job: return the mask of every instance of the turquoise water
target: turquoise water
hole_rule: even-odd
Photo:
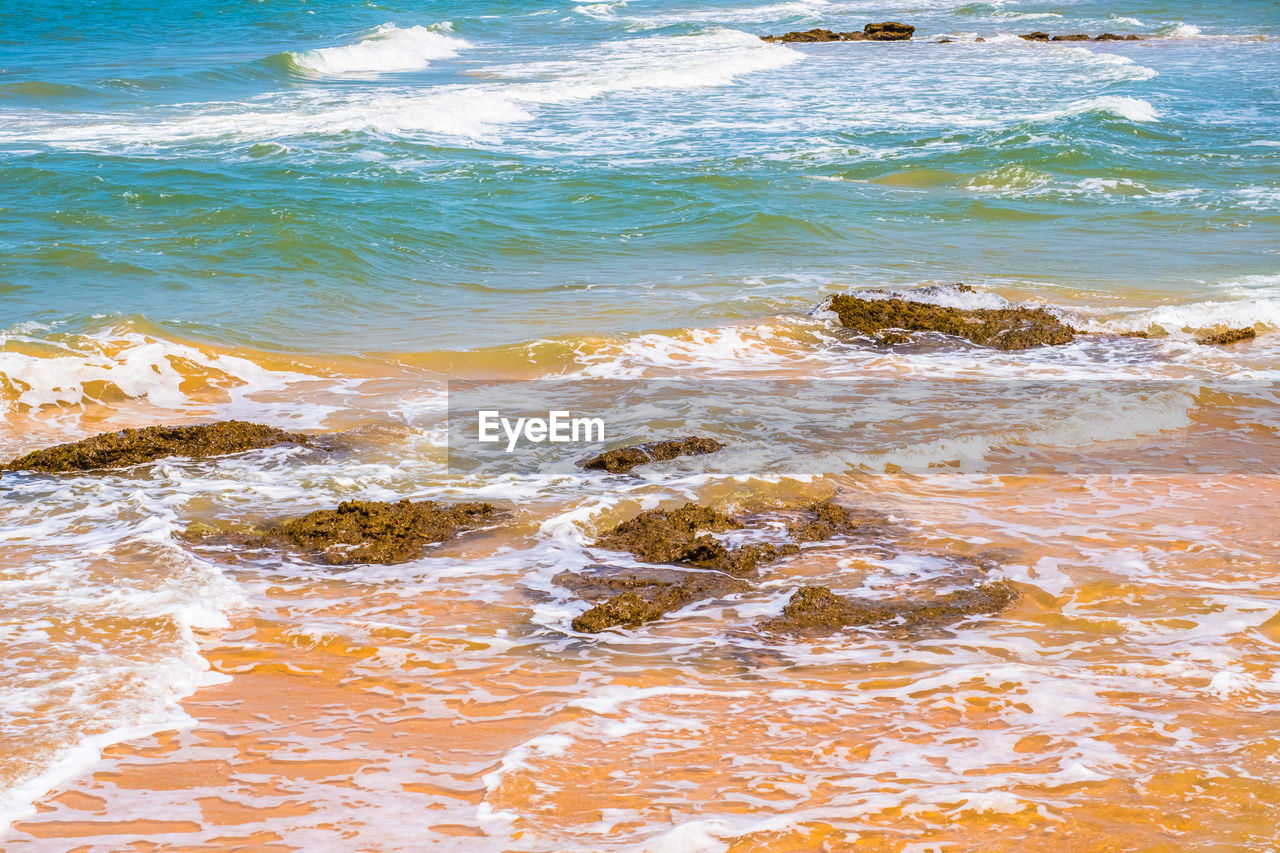
[[[456,350],[563,335],[694,326],[806,308],[833,287],[899,285],[934,279],[1023,286],[1084,298],[1202,301],[1224,284],[1277,273],[1280,238],[1280,8],[1273,2],[1034,3],[663,2],[619,3],[456,3],[5,4],[0,24],[0,275],[4,326],[27,320],[88,332],[118,317],[141,317],[182,338],[292,351],[337,352]],[[852,29],[878,19],[901,19],[919,27],[911,44],[768,45],[753,36],[821,25]],[[1125,44],[1039,45],[1009,37],[1030,30],[1160,34],[1168,37]],[[939,35],[987,43],[929,44]]]

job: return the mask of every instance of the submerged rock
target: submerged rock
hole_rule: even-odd
[[[260,424],[233,420],[193,426],[153,426],[97,435],[76,442],[39,450],[11,460],[0,470],[51,473],[128,467],[169,457],[209,458],[285,444],[310,446],[317,442],[314,437]]]
[[[869,513],[857,514],[845,507],[829,500],[805,506],[802,511],[803,518],[788,525],[788,532],[793,541],[802,543],[823,541],[845,536],[881,532],[889,526],[886,517]]]
[[[751,588],[746,582],[717,572],[697,572],[655,569],[634,570],[605,567],[586,574],[564,572],[556,576],[555,582],[575,591],[594,606],[573,620],[573,630],[585,633],[597,633],[612,627],[634,628],[646,622],[654,621],[671,611],[680,609],[694,602],[741,592]]]
[[[1085,33],[1061,35],[1053,35],[1040,31],[1035,31],[1031,33],[1020,35],[1019,38],[1030,41],[1045,42],[1051,41],[1056,42],[1105,41],[1130,41],[1141,40],[1141,36],[1131,34],[1127,35],[1119,35],[1111,33],[1103,33],[1093,38]]]
[[[591,470],[602,470],[612,473],[627,473],[635,467],[652,462],[670,460],[681,456],[709,454],[723,449],[725,445],[713,439],[693,436],[678,439],[652,442],[610,450],[578,462],[581,467]]]
[[[962,309],[894,298],[884,299],[865,299],[850,295],[837,295],[828,302],[829,309],[836,312],[842,325],[878,340],[887,331],[895,333],[932,331],[965,338],[975,343],[1003,350],[1017,350],[1042,345],[1062,345],[1074,340],[1075,330],[1044,309],[1020,307],[1003,309]],[[886,342],[898,342],[898,336],[886,337]]]
[[[780,616],[762,623],[762,629],[783,633],[829,633],[850,627],[887,627],[906,630],[945,626],[971,615],[989,615],[1004,611],[1017,602],[1020,596],[1016,587],[1007,581],[988,581],[970,588],[921,600],[856,600],[833,593],[829,588],[821,586],[806,586],[794,593]]]
[[[909,40],[916,27],[895,22],[867,23],[862,31],[837,32],[828,29],[816,28],[805,31],[794,31],[779,35],[760,36],[762,40],[773,43],[814,43],[848,41],[890,41]]]
[[[730,548],[711,535],[743,528],[742,522],[706,507],[691,502],[671,511],[659,509],[649,510],[605,532],[593,543],[595,547],[631,552],[645,562],[681,564],[724,571],[736,575],[747,575],[761,565],[798,552],[798,546],[790,544],[757,543]]]
[[[763,41],[774,43],[814,43],[857,40],[861,40],[862,33],[847,33],[837,32],[827,29],[816,28],[806,31],[794,31],[779,35],[768,35],[760,37]]]
[[[491,504],[477,502],[443,505],[431,501],[411,502],[407,499],[396,502],[345,501],[335,509],[315,511],[294,519],[284,521],[261,531],[210,536],[204,526],[187,528],[189,538],[223,542],[249,547],[268,547],[296,551],[332,565],[363,563],[392,564],[420,557],[426,545],[442,542],[493,519],[498,512]]]
[[[1250,327],[1245,328],[1229,329],[1222,332],[1211,334],[1197,339],[1196,343],[1204,345],[1227,345],[1247,340],[1252,340],[1256,338],[1256,331]]]

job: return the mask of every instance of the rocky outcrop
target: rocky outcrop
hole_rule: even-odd
[[[630,552],[645,562],[679,564],[723,571],[738,576],[749,574],[761,565],[798,552],[798,546],[790,544],[757,543],[730,548],[711,535],[744,528],[740,521],[698,504],[690,503],[673,510],[649,510],[603,533],[594,543],[595,547]]]
[[[563,572],[553,579],[556,583],[573,591],[594,605],[572,621],[573,630],[585,633],[597,633],[612,627],[634,628],[698,601],[721,597],[751,589],[746,581],[717,572],[695,572],[670,569],[647,569],[639,570],[599,567],[584,573]]]
[[[821,586],[805,586],[793,594],[780,616],[762,623],[763,630],[784,633],[830,633],[851,627],[878,627],[909,631],[949,625],[969,616],[998,614],[1015,604],[1020,596],[1017,588],[1007,581],[987,581],[967,589],[921,599],[875,600],[856,600],[833,593],[829,588]]]
[[[879,41],[891,41],[910,40],[916,27],[896,22],[884,22],[882,23],[874,23],[865,25],[863,31],[867,39]]]
[[[187,530],[187,539],[206,544],[230,544],[247,548],[268,548],[294,552],[330,565],[342,565],[372,563],[389,564],[404,562],[421,556],[427,545],[443,542],[463,532],[492,521],[499,513],[491,504],[477,502],[443,505],[431,501],[413,502],[402,500],[396,502],[356,501],[341,502],[336,509],[318,510],[296,518],[283,521],[261,530],[222,532],[206,525],[197,525]]]
[[[826,29],[817,28],[805,31],[794,31],[779,35],[771,35],[761,36],[762,40],[773,43],[812,43],[850,41],[895,41],[910,40],[916,27],[895,22],[867,23],[862,31],[839,32]]]
[[[1062,345],[1074,340],[1076,331],[1043,308],[963,309],[895,298],[881,299],[866,299],[851,295],[836,295],[826,306],[838,315],[840,324],[868,336],[883,344],[901,342],[903,332],[937,332],[967,339],[978,344],[1002,350],[1017,350],[1044,345]]]
[[[573,630],[592,634],[613,627],[635,627],[700,600],[720,597],[752,588],[743,578],[752,574],[757,567],[800,552],[799,544],[883,531],[889,526],[883,516],[855,513],[831,501],[771,510],[751,517],[734,518],[693,502],[672,510],[649,510],[605,532],[592,544],[603,549],[629,551],[644,562],[673,564],[684,568],[621,568],[599,567],[584,573],[562,572],[554,582],[573,590],[594,606],[573,620]],[[789,541],[777,543],[756,543],[730,548],[711,535],[751,527],[749,523],[780,520],[785,521]]]
[[[1030,41],[1047,42],[1051,41],[1058,42],[1101,41],[1131,41],[1142,40],[1141,36],[1131,34],[1125,35],[1119,35],[1111,33],[1103,33],[1095,37],[1091,37],[1087,34],[1051,35],[1041,31],[1035,31],[1031,33],[1020,35],[1019,38]]]
[[[233,420],[193,426],[153,426],[97,435],[76,442],[39,450],[11,460],[0,470],[51,473],[123,468],[170,457],[207,458],[287,444],[314,445],[317,438],[260,424]]]
[[[609,473],[626,473],[638,466],[657,461],[665,461],[688,455],[704,455],[722,450],[726,446],[714,439],[692,436],[679,439],[652,442],[610,450],[578,462],[582,468],[592,470],[603,470]]]
[[[1250,327],[1231,329],[1197,338],[1196,343],[1204,345],[1230,345],[1241,341],[1252,340],[1256,338],[1256,331]]]

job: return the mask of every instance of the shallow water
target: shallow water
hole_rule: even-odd
[[[631,3],[235,3],[219,6],[43,3],[0,8],[0,458],[119,427],[237,417],[350,436],[340,454],[289,448],[59,478],[6,474],[0,487],[0,806],[6,850],[165,848],[252,849],[733,850],[1272,849],[1276,844],[1277,561],[1280,247],[1280,16],[1274,3],[820,2]],[[726,507],[827,496],[901,520],[895,542],[819,546],[767,569],[752,592],[696,605],[638,630],[587,637],[568,625],[587,606],[550,580],[561,571],[625,559],[587,547],[594,531],[646,508],[694,499]],[[663,429],[731,435],[738,448],[614,479],[556,466],[500,474],[448,464],[448,381],[553,379],[643,437]],[[190,546],[179,535],[193,522],[252,524],[356,498],[490,499],[513,510],[508,525],[440,546],[412,564],[335,570],[297,559]],[[882,349],[841,329],[818,305],[829,293],[961,281],[926,298],[964,307],[1042,304],[1088,334],[1063,347],[1004,353],[937,338]],[[915,638],[861,631],[827,638],[779,638],[757,628],[804,582],[859,596],[908,595],[979,562],[1023,591],[1014,610]],[[848,426],[862,406],[831,404],[869,383],[1045,382],[1034,425],[929,391],[942,414],[880,433]],[[917,26],[912,43],[773,46],[756,35],[890,19]],[[671,396],[679,417],[620,407],[617,385],[598,380],[716,382]],[[1142,42],[1037,44],[1015,38],[1030,30],[1156,34]],[[1247,325],[1259,336],[1228,348],[1196,345],[1198,334]],[[762,463],[778,447],[807,461],[802,471]],[[739,381],[737,403],[710,405],[727,381]],[[789,417],[814,431],[788,440]]]

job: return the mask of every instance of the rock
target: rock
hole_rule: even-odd
[[[1019,38],[1030,41],[1039,41],[1046,42],[1051,40],[1050,34],[1040,31],[1036,31],[1028,34],[1020,35]]]
[[[944,44],[953,43],[953,39],[943,37],[936,40],[934,43],[939,44]]]
[[[709,454],[723,449],[725,445],[713,439],[691,436],[680,439],[652,442],[610,450],[578,462],[581,467],[591,470],[602,470],[612,473],[626,473],[636,467],[650,462],[670,460],[681,456]]]
[[[830,300],[828,307],[837,314],[842,325],[877,340],[885,330],[919,332],[932,331],[965,338],[975,343],[1003,350],[1017,350],[1042,345],[1062,345],[1074,340],[1075,330],[1042,308],[962,309],[894,298],[886,299],[864,299],[850,295],[837,295]]]
[[[866,513],[858,515],[843,506],[830,501],[824,501],[803,507],[803,515],[808,517],[788,524],[788,533],[794,542],[813,542],[829,540],[836,537],[884,531],[888,523],[883,516]]]
[[[849,627],[886,627],[907,631],[947,625],[972,615],[999,613],[1015,604],[1021,595],[1009,581],[991,581],[978,584],[970,589],[935,596],[925,600],[855,600],[835,594],[828,587],[816,586],[803,587],[793,594],[781,615],[762,624],[762,629],[783,633],[830,633]]]
[[[1256,332],[1252,327],[1229,329],[1222,332],[1211,334],[1197,339],[1196,343],[1204,345],[1227,345],[1256,338]]]
[[[771,35],[761,36],[762,40],[773,43],[813,43],[847,41],[886,41],[909,40],[914,32],[915,27],[895,22],[865,24],[863,31],[838,32],[827,29],[817,28],[805,31],[794,31],[779,35]]]
[[[973,41],[976,43],[985,43],[986,39],[982,37],[978,37]]]
[[[863,32],[869,40],[886,41],[910,40],[916,27],[896,22],[869,23],[864,26]]]
[[[1132,41],[1141,40],[1143,37],[1133,34],[1121,35],[1110,33],[1103,33],[1095,37],[1094,41]]]
[[[681,564],[724,571],[739,576],[748,574],[761,565],[798,552],[798,547],[792,544],[776,545],[771,543],[751,544],[731,549],[709,534],[741,529],[744,524],[712,509],[691,502],[674,510],[648,510],[602,534],[593,544],[602,549],[629,551],[645,562]]]
[[[154,426],[96,435],[79,441],[36,451],[9,461],[1,470],[51,473],[128,467],[169,457],[209,458],[285,444],[309,446],[317,443],[316,437],[286,431],[266,425],[233,420],[193,426]]]
[[[340,503],[336,509],[315,511],[277,524],[259,533],[222,536],[219,540],[249,547],[274,547],[297,551],[332,565],[364,563],[393,564],[418,558],[427,545],[442,542],[465,530],[474,528],[494,518],[497,512],[491,504],[477,502],[443,505],[431,501],[413,502],[402,500],[397,502],[351,501]]]
[[[1066,42],[1075,41],[1086,41],[1090,40],[1090,36],[1087,34],[1074,34],[1070,35],[1057,35],[1052,37],[1052,41],[1058,42],[1062,41]]]
[[[634,628],[646,622],[655,621],[670,611],[680,609],[696,601],[720,597],[748,590],[751,586],[744,581],[716,572],[696,572],[656,569],[633,570],[602,567],[588,573],[563,572],[554,578],[554,582],[575,591],[594,606],[573,620],[572,629],[586,633],[597,633],[612,627]]]
[[[861,33],[840,33],[825,29],[816,28],[806,31],[795,31],[775,36],[761,36],[762,40],[773,43],[813,43],[860,40],[864,37]]]

